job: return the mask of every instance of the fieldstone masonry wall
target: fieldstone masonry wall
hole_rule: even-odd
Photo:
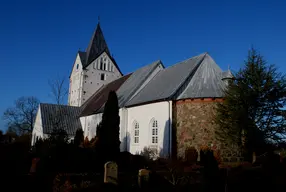
[[[176,133],[177,156],[184,158],[186,149],[190,147],[194,147],[199,151],[203,147],[209,147],[215,151],[219,151],[221,157],[223,161],[241,161],[241,154],[236,145],[230,144],[222,143],[217,140],[215,136],[215,130],[217,126],[214,121],[215,109],[217,102],[221,102],[221,100],[204,99],[204,100],[198,99],[200,100],[193,100],[177,101],[173,108],[173,117],[175,133]]]

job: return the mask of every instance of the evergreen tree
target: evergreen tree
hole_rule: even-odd
[[[84,139],[84,133],[82,129],[80,127],[78,130],[77,128],[76,134],[74,140],[75,147],[76,145],[77,147],[81,144],[83,143]]]
[[[282,115],[281,110],[286,105],[286,79],[284,75],[278,72],[276,67],[273,65],[268,65],[262,56],[255,50],[251,49],[245,62],[244,68],[240,69],[238,73],[233,76],[235,76],[233,81],[229,83],[228,87],[225,91],[225,98],[224,102],[218,104],[217,115],[216,121],[219,126],[217,132],[218,138],[229,143],[236,143],[243,147],[244,150],[250,153],[256,151],[266,143],[264,142],[278,142],[285,139],[286,128],[285,116]]]
[[[114,160],[119,152],[120,150],[119,129],[120,119],[119,114],[118,99],[116,93],[112,90],[109,94],[107,102],[106,102],[103,114],[101,123],[97,126],[97,140],[96,145],[98,152],[99,152],[105,156],[106,160]]]

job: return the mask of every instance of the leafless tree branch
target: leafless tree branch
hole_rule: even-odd
[[[58,104],[63,104],[66,97],[68,93],[68,89],[65,86],[66,81],[64,77],[57,76],[57,78],[53,80],[49,80],[49,82],[48,82],[51,89],[51,93],[53,98],[57,105]]]
[[[18,98],[15,102],[15,106],[11,108],[6,109],[3,115],[3,119],[7,122],[8,130],[16,132],[17,134],[30,133],[32,132],[34,123],[36,116],[37,110],[40,102],[39,101],[36,97],[22,97]]]

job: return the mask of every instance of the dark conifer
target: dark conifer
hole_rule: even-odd
[[[114,160],[119,152],[120,150],[119,128],[120,120],[119,114],[118,99],[116,94],[114,91],[110,91],[108,99],[106,103],[103,114],[101,123],[97,126],[97,135],[98,141],[96,145],[97,148],[100,153],[103,153],[107,160]]]
[[[237,143],[250,153],[259,149],[267,142],[278,142],[285,137],[286,129],[285,115],[283,118],[281,111],[286,103],[286,80],[285,76],[278,72],[276,67],[273,65],[268,65],[262,56],[255,50],[251,48],[244,66],[238,73],[234,75],[234,80],[229,83],[228,87],[225,91],[225,99],[223,103],[218,104],[218,110],[216,120],[218,124],[217,136],[220,139],[230,143]]]

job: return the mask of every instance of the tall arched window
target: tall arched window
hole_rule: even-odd
[[[100,61],[100,70],[103,70],[103,58],[101,56]]]
[[[153,119],[151,122],[151,143],[154,144],[158,144],[158,124],[157,120]]]
[[[107,70],[107,60],[105,56],[103,63],[103,70]]]
[[[108,62],[108,71],[111,71],[111,64],[109,59]]]
[[[133,126],[133,136],[134,140],[133,138],[135,144],[138,144],[139,142],[139,123],[136,121],[134,121]]]

